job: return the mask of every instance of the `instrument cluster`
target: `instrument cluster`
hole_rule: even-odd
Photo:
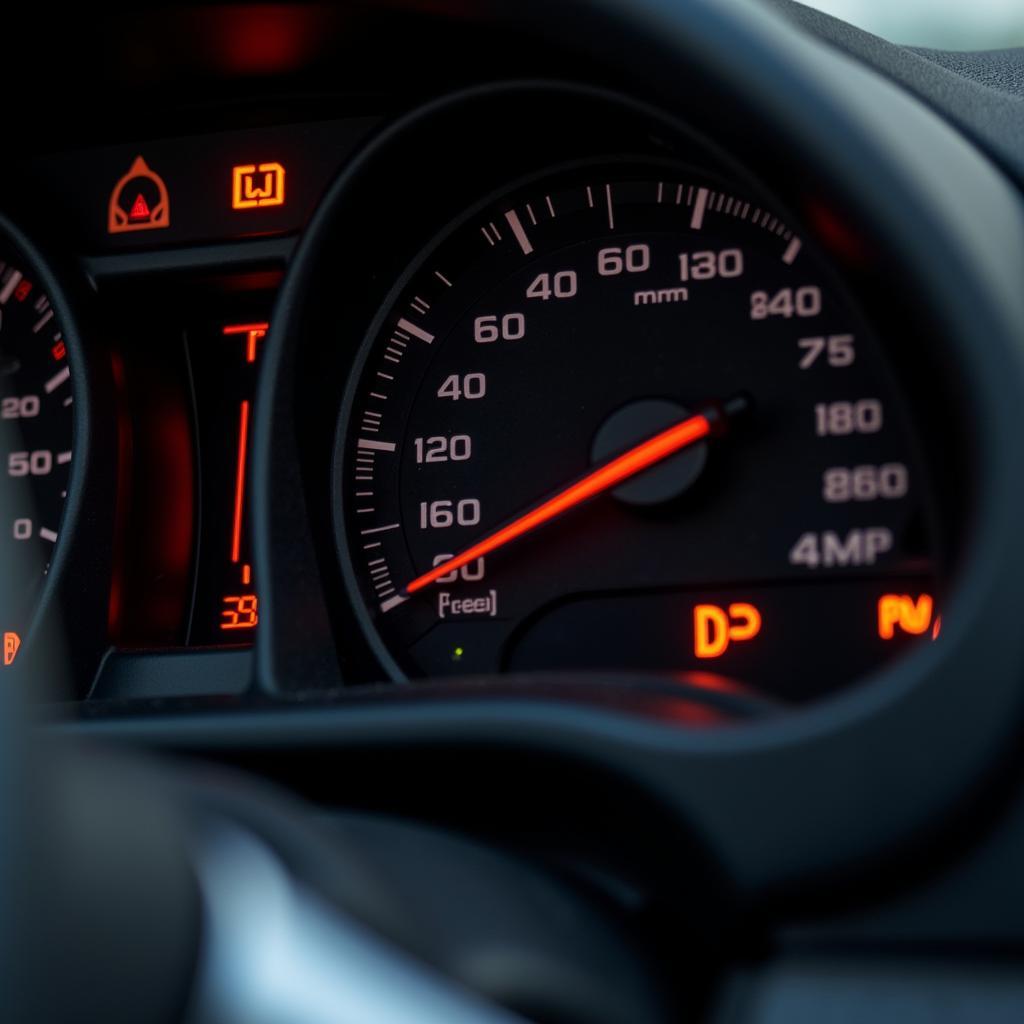
[[[44,119],[9,104],[0,192],[0,584],[1,687],[25,686],[74,732],[245,764],[327,807],[391,808],[432,822],[559,836],[558,864],[578,861],[560,837],[626,854],[625,893],[653,867],[675,888],[683,845],[760,905],[828,891],[844,871],[936,863],[939,841],[988,834],[979,817],[1006,786],[1021,722],[1024,473],[1016,440],[1024,430],[1024,166],[1011,113],[966,73],[923,74],[930,61],[784,2],[427,5],[391,0],[367,5],[251,5],[72,13],[47,57],[80,86]],[[37,74],[38,48],[10,47],[8,79]],[[465,778],[480,776],[494,791],[483,803]],[[588,878],[621,877],[602,860]]]
[[[5,186],[6,208],[40,208],[38,251],[14,225],[5,225],[0,256],[2,414],[20,435],[3,454],[5,475],[28,503],[4,514],[3,545],[24,548],[21,608],[3,610],[11,660],[43,611],[71,623],[77,695],[108,699],[189,696],[258,687],[324,691],[386,680],[567,673],[581,678],[615,672],[754,712],[823,698],[938,640],[966,508],[953,379],[927,344],[927,312],[900,302],[884,251],[816,193],[779,195],[761,171],[691,128],[622,96],[577,87],[516,85],[465,92],[391,119],[374,112],[313,122],[291,122],[33,156]],[[428,143],[450,152],[445,174],[415,173],[414,158]],[[502,149],[501,126],[513,117],[532,128],[512,154]],[[260,679],[250,652],[257,639],[269,653],[270,679]]]

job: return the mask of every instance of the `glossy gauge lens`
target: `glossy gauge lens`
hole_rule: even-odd
[[[0,523],[0,564],[5,574],[5,593],[15,596],[15,607],[6,611],[24,628],[47,573],[60,533],[73,453],[72,379],[61,320],[42,284],[39,274],[6,239],[0,238],[0,417],[5,421],[0,446],[0,464],[5,492],[4,521]]]
[[[686,672],[797,703],[850,682],[939,630],[939,608],[929,487],[908,409],[880,345],[823,258],[771,209],[720,181],[681,169],[611,164],[552,173],[486,204],[451,228],[412,268],[369,338],[340,426],[336,472],[340,551],[380,649],[409,675],[545,670]]]

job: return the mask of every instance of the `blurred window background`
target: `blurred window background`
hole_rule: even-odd
[[[802,0],[809,5],[896,43],[946,49],[995,49],[1024,45],[1024,0]]]

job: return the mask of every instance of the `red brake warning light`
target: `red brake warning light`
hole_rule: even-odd
[[[114,186],[108,204],[108,234],[115,234],[134,231],[162,229],[170,226],[170,205],[167,187],[162,177],[150,168],[141,155],[136,157],[128,171]]]

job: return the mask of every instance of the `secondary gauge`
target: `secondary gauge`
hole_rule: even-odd
[[[5,596],[16,605],[4,611],[15,618],[3,626],[26,627],[59,541],[73,458],[73,382],[64,314],[46,284],[48,275],[26,251],[25,246],[0,225],[0,418],[5,421],[0,450],[0,472],[5,495],[0,533],[0,565],[5,566]]]
[[[384,654],[406,675],[541,670],[689,671],[797,703],[849,682],[940,630],[936,534],[925,464],[906,402],[871,329],[815,247],[768,205],[727,182],[680,167],[613,162],[552,171],[477,206],[427,249],[397,287],[366,342],[341,418],[335,468],[339,550]]]

